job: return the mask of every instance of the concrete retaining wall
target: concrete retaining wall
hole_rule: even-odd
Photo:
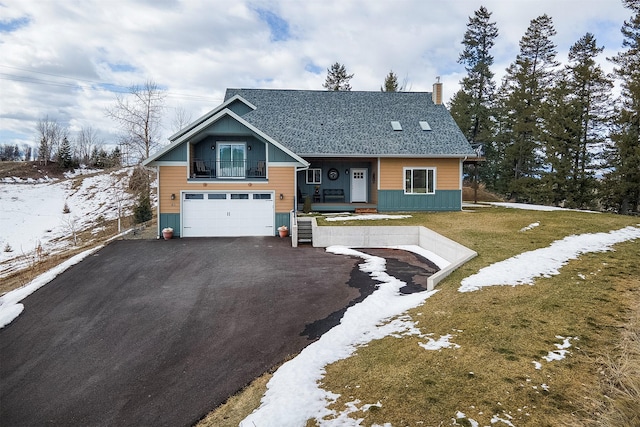
[[[419,226],[342,226],[338,227],[326,226],[319,227],[314,217],[312,221],[314,247],[326,247],[336,245],[354,248],[376,248],[400,245],[417,245],[436,254],[448,261],[450,265],[442,269],[427,279],[427,289],[432,290],[443,279],[460,266],[476,256],[476,252],[425,227]]]

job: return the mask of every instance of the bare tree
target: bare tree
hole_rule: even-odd
[[[107,116],[115,120],[119,125],[123,133],[123,143],[135,154],[139,155],[139,162],[148,157],[159,144],[159,133],[161,125],[161,117],[165,107],[164,102],[167,93],[154,82],[150,80],[142,85],[135,85],[129,88],[129,93],[125,96],[121,94],[116,94],[116,104],[106,110]]]
[[[30,144],[26,143],[23,145],[24,160],[26,161],[30,161],[32,157],[32,147]]]
[[[192,122],[192,118],[191,114],[187,112],[185,108],[181,106],[179,106],[174,109],[174,115],[172,123],[172,132],[178,132]]]
[[[75,155],[80,162],[85,164],[89,164],[90,159],[93,148],[103,144],[103,141],[98,136],[97,132],[90,126],[86,127],[82,127],[78,132],[75,143]]]
[[[51,120],[47,115],[44,119],[40,119],[37,124],[37,130],[39,146],[38,159],[46,165],[49,161],[57,156],[59,147],[62,140],[68,136],[68,132],[67,128],[59,124],[56,120]]]

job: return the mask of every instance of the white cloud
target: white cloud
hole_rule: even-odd
[[[35,123],[45,115],[76,128],[90,125],[109,138],[116,134],[113,123],[104,116],[104,107],[113,101],[113,93],[92,89],[99,82],[125,86],[151,79],[169,90],[165,137],[170,134],[170,109],[180,104],[195,118],[220,103],[226,87],[265,87],[321,90],[327,67],[338,60],[355,76],[351,82],[354,90],[379,90],[386,74],[392,69],[401,79],[408,78],[408,87],[415,91],[430,91],[437,75],[442,77],[445,100],[454,94],[465,71],[457,61],[468,18],[482,5],[492,12],[500,33],[494,49],[496,78],[500,79],[518,51],[518,42],[532,19],[544,13],[553,16],[560,61],[565,61],[568,48],[589,30],[607,48],[600,61],[607,71],[613,67],[603,59],[619,51],[621,44],[620,26],[630,15],[620,1],[582,0],[523,0],[508,2],[501,0],[463,0],[452,2],[413,0],[383,1],[356,0],[290,1],[260,0],[110,1],[88,0],[80,3],[72,1],[3,0],[1,8],[0,87],[3,97],[0,113],[0,144],[34,140]]]

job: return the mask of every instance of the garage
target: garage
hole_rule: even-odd
[[[270,192],[182,192],[182,237],[215,237],[248,236],[275,236],[274,223],[274,194]]]

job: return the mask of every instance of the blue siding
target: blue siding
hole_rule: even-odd
[[[275,216],[276,222],[275,231],[275,235],[279,234],[277,228],[281,226],[281,225],[285,225],[290,229],[291,226],[290,221],[290,213],[276,213]]]
[[[240,101],[235,101],[226,108],[228,108],[235,113],[240,116],[242,116],[247,113],[253,111],[251,108],[244,103]]]
[[[233,118],[229,116],[224,116],[214,123],[209,126],[206,130],[206,132],[211,133],[215,133],[229,135],[252,135],[252,132],[246,127],[242,124],[237,121]]]
[[[162,155],[157,161],[187,161],[187,144],[181,144],[168,152]]]
[[[269,161],[276,163],[280,162],[285,163],[298,161],[294,159],[288,154],[273,145],[269,145]]]
[[[431,195],[405,195],[403,190],[380,190],[378,193],[378,211],[460,211],[462,207],[461,204],[461,190],[436,190],[435,194]]]
[[[180,214],[174,213],[161,213],[159,218],[160,228],[161,231],[164,228],[169,227],[173,228],[175,237],[180,237]]]
[[[349,203],[351,199],[351,169],[356,168],[362,168],[367,169],[367,198],[369,202],[372,199],[371,194],[372,168],[370,162],[362,161],[350,161],[327,159],[310,159],[310,168],[318,168],[322,169],[321,183],[319,186],[319,193],[322,198],[322,189],[343,189],[345,196],[345,203]],[[301,203],[304,203],[304,195],[313,195],[316,185],[312,184],[306,184],[306,171],[300,171],[297,176],[298,186],[301,198]],[[340,176],[335,180],[328,179],[328,171],[333,168],[337,169]],[[348,169],[349,173],[345,173]]]
[[[266,144],[253,136],[223,135],[218,135],[214,136],[211,136],[200,142],[194,146],[194,158],[196,159],[208,161],[215,161],[217,155],[216,142],[220,141],[229,142],[245,142],[248,148],[246,153],[249,164],[256,164],[257,162],[266,160]]]

